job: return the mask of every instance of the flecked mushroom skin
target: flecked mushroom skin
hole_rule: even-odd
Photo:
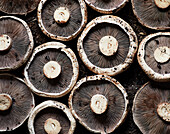
[[[102,74],[112,76],[114,76],[126,70],[130,65],[133,61],[134,58],[137,51],[138,46],[138,42],[137,37],[135,33],[131,27],[130,25],[120,18],[116,16],[108,15],[104,16],[98,17],[92,20],[86,27],[82,33],[78,40],[77,47],[78,52],[80,57],[86,66],[93,72],[97,74]],[[129,38],[130,42],[129,50],[126,58],[124,61],[124,63],[118,65],[111,68],[101,68],[91,63],[91,62],[87,57],[87,56],[83,47],[83,41],[86,36],[90,30],[98,24],[100,24],[101,23],[108,23],[117,25],[126,32]]]
[[[155,81],[162,82],[170,81],[170,73],[166,74],[161,74],[157,72],[156,72],[149,66],[147,64],[144,58],[145,56],[145,46],[148,41],[156,37],[161,36],[166,36],[170,37],[170,32],[158,32],[160,33],[151,34],[144,38],[140,44],[139,47],[137,56],[138,62],[141,67],[146,74],[147,74],[149,78]],[[165,62],[164,64],[166,64]]]
[[[36,48],[35,49],[27,65],[24,70],[25,79],[27,84],[34,93],[40,96],[47,97],[56,98],[61,97],[65,95],[72,90],[72,89],[76,82],[78,78],[79,72],[79,67],[77,59],[73,51],[69,48],[68,48],[63,44],[59,42],[47,42],[49,43],[45,43],[41,45]],[[65,53],[70,60],[72,64],[73,69],[73,73],[70,84],[68,86],[64,91],[57,93],[50,93],[41,91],[37,89],[36,88],[31,82],[29,76],[28,71],[30,67],[32,62],[33,62],[34,58],[38,53],[42,51],[46,50],[49,49],[53,49],[60,50],[60,51]],[[65,70],[61,70],[61,72],[63,71]]]
[[[85,26],[85,25],[87,22],[87,8],[85,2],[82,0],[78,0],[79,4],[80,4],[82,19],[81,25],[78,30],[71,35],[67,36],[67,37],[55,35],[49,32],[48,32],[43,23],[42,18],[42,11],[44,4],[49,0],[41,0],[41,2],[39,4],[37,14],[38,20],[38,24],[44,34],[53,39],[58,40],[65,41],[69,41],[77,37],[78,34],[82,31]],[[52,15],[51,17],[53,17]]]
[[[128,106],[129,102],[127,98],[128,98],[128,96],[123,86],[116,80],[108,76],[102,75],[96,75],[94,76],[88,76],[79,80],[74,88],[71,93],[69,97],[69,106],[74,117],[78,120],[80,124],[82,124],[85,128],[94,133],[98,133],[105,134],[113,132],[117,127],[122,124],[126,117],[128,112]],[[73,108],[73,104],[74,94],[76,90],[79,90],[80,86],[84,83],[92,81],[96,81],[97,80],[102,80],[110,82],[113,84],[119,89],[123,96],[124,102],[125,103],[124,106],[124,110],[120,120],[115,125],[109,128],[111,129],[107,130],[103,130],[105,131],[100,130],[102,128],[98,128],[100,129],[98,130],[92,129],[90,125],[85,123],[78,115],[76,112],[76,109]],[[101,114],[97,115],[100,116],[101,116]],[[87,103],[86,106],[88,105]],[[108,103],[109,105],[109,102]]]
[[[73,134],[76,126],[76,122],[72,115],[70,111],[67,107],[67,106],[61,103],[56,101],[49,100],[47,101],[46,101],[42,103],[35,107],[29,118],[28,123],[28,127],[30,134],[35,134],[34,125],[34,120],[37,114],[42,110],[46,108],[51,107],[56,108],[63,111],[66,115],[68,118],[70,122],[70,128],[68,134]]]
[[[19,31],[17,28],[21,28],[22,27],[17,27],[16,25],[12,27],[16,27],[15,31],[16,30],[18,30],[18,33],[14,31],[11,31],[9,32],[10,29],[8,27],[4,27],[4,26],[3,24],[2,26],[0,22],[0,27],[1,30],[0,35],[2,31],[3,34],[3,36],[3,38],[5,34],[6,34],[8,33],[4,33],[3,32],[5,31],[3,30],[7,31],[12,34],[12,35],[10,35],[15,37],[10,37],[10,39],[9,39],[8,35],[5,36],[6,37],[8,38],[7,40],[7,44],[9,40],[10,43],[10,46],[8,46],[7,51],[4,51],[8,53],[3,54],[2,52],[2,54],[0,62],[3,63],[5,62],[1,60],[4,60],[4,55],[9,54],[12,58],[9,58],[9,55],[8,58],[8,59],[12,59],[14,57],[16,57],[16,61],[15,62],[13,61],[15,63],[10,63],[13,65],[9,65],[10,62],[5,64],[6,65],[0,66],[0,71],[9,71],[14,70],[18,68],[24,64],[28,59],[32,52],[34,45],[33,36],[29,27],[25,21],[19,18],[12,16],[1,16],[0,19],[0,21],[4,19],[4,20],[6,19],[10,19],[19,23],[20,23],[20,25],[22,24],[25,29],[23,30],[26,30],[29,42],[29,44],[27,44],[27,48],[25,53],[24,53],[22,57],[20,57],[20,53],[19,52],[21,51],[15,51],[16,47],[20,47],[21,46],[16,46],[19,44],[13,44],[15,40],[15,42],[19,40],[16,36],[17,35],[13,35],[15,33],[15,34],[17,33],[18,35]],[[3,39],[1,35],[0,39],[2,41],[1,39]],[[14,50],[13,45],[15,46],[15,48]],[[10,23],[9,26],[11,26]],[[20,59],[17,58],[19,57]],[[19,42],[21,42],[20,40]],[[0,43],[2,43],[1,41]]]
[[[92,1],[93,0],[85,0],[85,1],[90,7],[98,12],[105,14],[113,14],[111,13],[116,12],[123,8],[129,0],[121,0],[122,2],[117,5],[114,5],[114,7],[113,7],[109,9],[107,9],[95,6]],[[101,1],[107,1],[105,0],[97,0],[94,2]],[[110,3],[110,5],[112,5],[114,4]]]

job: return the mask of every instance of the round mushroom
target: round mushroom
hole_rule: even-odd
[[[26,62],[30,55],[32,51],[34,43],[33,41],[33,37],[30,29],[26,23],[26,22],[16,17],[10,16],[3,16],[1,17],[0,18],[0,71],[8,71],[16,69],[23,65]]]
[[[140,44],[137,56],[139,64],[144,71],[148,76],[151,79],[156,81],[163,82],[170,81],[170,69],[169,71],[170,63],[170,32],[158,32],[160,33],[151,34],[144,38]]]
[[[140,23],[145,26],[152,29],[161,30],[170,29],[170,16],[169,18],[170,11],[169,4],[170,6],[170,1],[168,0],[131,0],[133,8],[133,11]]]
[[[76,126],[76,122],[67,106],[61,103],[56,101],[48,100],[36,106],[32,113],[31,114],[28,121],[28,126],[30,134],[73,134]]]
[[[34,98],[28,87],[26,85],[23,80],[14,76],[7,74],[0,74],[0,132],[7,131],[11,131],[17,128],[23,124],[28,117],[32,111],[34,107]]]
[[[41,1],[39,0],[0,0],[0,11],[4,12],[8,14],[13,14],[22,15],[26,15],[26,14],[31,12],[36,9],[36,6],[37,8],[39,2]]]
[[[168,134],[170,130],[169,126],[170,120],[170,89],[169,91],[170,85],[168,84],[146,83],[146,84],[142,86],[136,94],[134,99],[132,111],[133,113],[133,117],[134,121],[139,128],[142,133],[145,134],[156,134],[160,133],[164,134]]]
[[[90,7],[98,12],[105,14],[110,14],[119,10],[125,6],[125,4],[129,1],[127,0],[85,0],[85,1]]]
[[[27,85],[30,87],[33,92],[40,96],[56,98],[61,97],[67,94],[72,89],[76,82],[78,77],[79,71],[79,67],[77,59],[74,53],[71,49],[66,47],[64,44],[57,42],[49,42],[41,45],[36,48],[35,49],[26,67],[25,68],[24,73],[26,80]]]
[[[128,104],[129,102],[127,98],[127,94],[124,88],[119,82],[112,78],[108,76],[100,75],[96,75],[94,76],[89,76],[81,79],[76,85],[72,91],[69,97],[69,106],[71,110],[74,117],[86,128],[90,131],[96,133],[98,133],[107,134],[112,132],[124,121],[128,111],[127,110]]]
[[[134,58],[137,50],[138,44],[137,38],[135,33],[128,23],[127,23],[119,17],[110,15],[106,15],[106,16],[97,17],[88,24],[82,33],[78,40],[77,47],[80,57],[86,66],[93,72],[97,74],[103,74],[113,76],[118,74],[122,72],[128,68],[133,61]]]
[[[47,35],[49,37],[56,40],[67,41],[71,40],[77,36],[81,31],[84,27],[87,22],[87,11],[85,2],[82,0],[52,0],[54,1],[48,0],[41,0],[41,1],[38,7],[38,14],[37,12],[38,18],[38,22],[41,29],[43,33]]]

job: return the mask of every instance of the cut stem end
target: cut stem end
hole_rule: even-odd
[[[168,122],[170,122],[170,103],[160,103],[157,108],[157,112],[160,117],[164,120]]]
[[[10,95],[6,94],[0,94],[0,111],[5,111],[9,109],[11,107],[12,103],[12,99]]]
[[[11,38],[7,35],[4,34],[0,36],[0,51],[5,51],[10,49],[12,44],[11,42]]]

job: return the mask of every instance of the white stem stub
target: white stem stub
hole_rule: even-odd
[[[157,7],[164,9],[169,7],[170,3],[170,0],[154,0],[155,3]]]
[[[118,41],[112,36],[105,36],[101,38],[99,42],[99,48],[102,54],[104,54],[106,56],[111,56],[115,54],[117,52],[118,48]]]
[[[4,51],[9,50],[12,44],[11,42],[11,38],[7,35],[4,34],[0,36],[0,51]]]
[[[0,111],[5,111],[9,109],[11,107],[12,103],[12,97],[11,99],[10,95],[6,94],[0,94]]]
[[[54,61],[50,61],[44,65],[43,70],[44,75],[48,78],[51,79],[57,78],[60,74],[61,72],[61,67],[58,62]]]
[[[164,63],[168,61],[170,58],[170,48],[166,47],[168,46],[165,46],[157,48],[154,52],[154,57],[156,61],[160,63]]]
[[[94,95],[91,99],[91,101],[90,106],[93,112],[97,114],[101,114],[105,112],[107,108],[108,104],[108,101],[106,97],[100,94],[98,94]]]
[[[69,20],[70,16],[70,13],[67,7],[60,7],[56,9],[54,13],[54,18],[57,23],[61,24],[65,23]]]
[[[44,128],[47,134],[56,134],[60,133],[61,129],[61,125],[60,125],[59,121],[58,121],[55,119],[50,118],[46,120],[44,124]]]
[[[162,103],[158,105],[157,110],[158,115],[164,120],[168,122],[170,122],[170,103]]]

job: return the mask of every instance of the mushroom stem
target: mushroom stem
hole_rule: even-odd
[[[106,97],[100,94],[98,94],[94,95],[91,99],[91,101],[90,106],[93,112],[97,114],[101,114],[105,112],[107,108],[108,104],[108,101]]]
[[[118,48],[118,41],[112,36],[105,36],[101,38],[99,42],[99,48],[103,55],[104,54],[106,56],[111,56],[115,54],[117,52]]]
[[[10,95],[2,93],[1,95],[0,93],[0,111],[4,111],[8,110],[11,106],[12,104],[12,99]]]
[[[170,1],[168,0],[154,0],[155,3],[158,8],[160,8],[165,9],[169,7],[170,3]]]
[[[44,124],[44,128],[47,134],[56,134],[60,133],[61,129],[62,129],[60,124],[59,121],[58,121],[55,119],[50,118],[46,120]]]
[[[70,17],[70,13],[68,9],[69,8],[64,7],[60,7],[56,9],[54,13],[54,18],[56,22],[60,24],[67,23],[67,21],[68,21]]]
[[[54,61],[50,61],[44,65],[43,70],[44,75],[48,78],[51,79],[57,78],[60,74],[61,72],[61,67],[58,62]]]
[[[5,51],[10,49],[12,44],[11,42],[11,38],[7,35],[4,34],[0,36],[0,51]]]
[[[156,61],[160,63],[164,63],[168,61],[170,58],[170,48],[166,47],[168,46],[165,46],[157,48],[154,52],[154,57]]]
[[[157,112],[160,117],[164,120],[168,122],[170,122],[170,103],[169,103],[163,102],[165,103],[160,103],[157,108]]]

